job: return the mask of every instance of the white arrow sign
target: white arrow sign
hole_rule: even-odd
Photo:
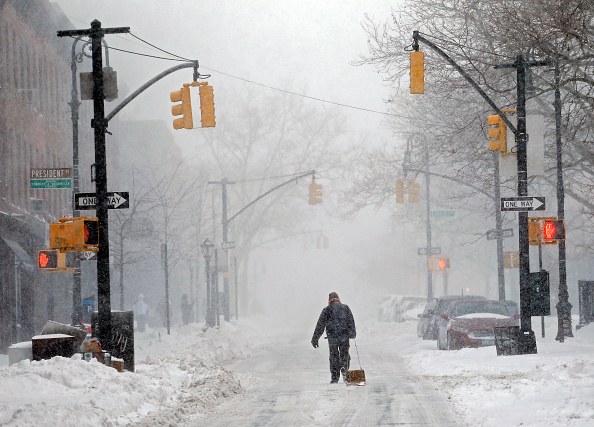
[[[107,192],[108,205],[108,209],[123,209],[129,207],[129,192]],[[97,198],[96,193],[76,193],[75,202],[75,210],[92,209],[96,209],[97,203]]]
[[[107,209],[125,209],[130,207],[130,194],[126,191],[121,191],[117,193],[107,193]],[[97,209],[97,194],[93,193],[76,193],[76,201],[75,206],[76,210],[91,209]]]
[[[545,210],[545,198],[543,197],[517,196],[519,197],[515,197],[501,198],[501,211],[528,211]]]

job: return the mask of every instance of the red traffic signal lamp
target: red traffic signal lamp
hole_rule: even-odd
[[[99,233],[98,218],[82,216],[73,218],[61,218],[59,223],[50,223],[50,248],[65,251],[98,251],[99,237]]]
[[[428,258],[428,270],[433,272],[440,271],[445,271],[445,270],[450,268],[450,262],[448,257],[438,256],[432,256]]]
[[[57,250],[51,250],[45,249],[47,250],[38,250],[38,269],[57,269],[58,265],[59,251]]]
[[[181,102],[181,104],[172,105],[172,116],[183,116],[173,120],[173,125],[174,129],[193,129],[193,122],[191,102],[190,92],[190,88],[184,84],[184,87],[177,91],[171,92],[170,95],[171,102]]]
[[[438,261],[438,268],[439,270],[443,270],[450,267],[449,259],[447,258],[439,258]]]
[[[544,242],[556,242],[565,240],[565,221],[562,219],[550,219],[543,221],[542,236]]]

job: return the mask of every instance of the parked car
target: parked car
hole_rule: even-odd
[[[428,332],[430,325],[430,321],[435,310],[437,303],[437,299],[431,299],[425,306],[423,313],[419,314],[418,315],[417,336],[426,339],[431,339],[425,336],[428,336]]]
[[[426,301],[426,297],[394,295],[389,295],[384,297],[383,301],[380,303],[378,315],[378,320],[386,322],[395,322],[400,323],[405,321],[414,319],[415,314],[406,313],[418,307],[418,311],[422,310],[422,306]]]
[[[437,320],[441,314],[445,313],[448,308],[453,301],[462,300],[462,299],[471,300],[487,300],[486,298],[481,296],[463,295],[450,295],[437,298],[435,307],[433,311],[428,312],[429,316],[429,325],[426,330],[425,334],[424,334],[422,339],[433,340],[437,339]]]
[[[441,350],[456,350],[465,347],[480,347],[494,345],[494,327],[518,326],[519,315],[512,315],[503,302],[491,300],[469,300],[465,299],[452,302],[446,311],[437,318],[437,348]]]

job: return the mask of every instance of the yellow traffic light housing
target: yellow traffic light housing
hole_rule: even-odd
[[[565,220],[554,217],[529,217],[528,222],[529,245],[540,245],[557,244],[557,242],[565,240]]]
[[[86,251],[98,251],[99,238],[98,237],[99,233],[98,218],[82,216],[73,218],[61,218],[59,223],[50,223],[50,248],[62,251],[73,251],[77,252]]]
[[[189,87],[184,84],[184,87],[177,91],[170,93],[171,102],[182,102],[179,104],[172,106],[172,116],[181,116],[183,117],[172,120],[174,129],[193,129],[193,121],[192,112],[190,91]]]
[[[438,256],[432,256],[427,259],[428,265],[428,270],[432,272],[443,271],[450,268],[450,262],[448,257]]]
[[[398,179],[396,183],[396,203],[404,203],[404,185],[405,179]]]
[[[424,53],[419,51],[411,51],[410,54],[410,94],[424,94]]]
[[[206,84],[200,86],[199,89],[200,104],[201,114],[201,121],[202,127],[215,127],[214,101],[213,90],[213,86],[208,86],[207,81]]]
[[[498,115],[489,115],[488,118],[488,123],[489,127],[488,131],[489,143],[489,150],[491,151],[498,150],[503,153],[507,152],[507,126],[502,118]]]
[[[420,196],[419,198],[420,193],[419,188],[420,190],[420,184],[417,182],[409,182],[408,189],[408,199],[409,203],[418,203],[420,200]]]
[[[319,184],[314,181],[316,180],[312,180],[312,181],[309,185],[309,199],[308,203],[311,205],[316,205],[314,204],[322,203],[322,184]]]

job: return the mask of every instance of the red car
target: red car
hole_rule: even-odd
[[[494,345],[494,327],[501,327],[518,326],[519,315],[512,315],[503,302],[488,300],[459,300],[452,303],[445,313],[441,314],[437,320],[437,346],[439,350],[456,350],[465,347],[478,347]]]

